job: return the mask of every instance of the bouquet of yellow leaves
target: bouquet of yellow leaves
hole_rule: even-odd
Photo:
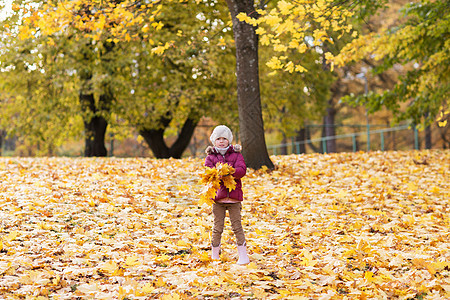
[[[220,187],[222,181],[226,188],[230,191],[234,190],[236,186],[236,182],[232,174],[236,171],[233,167],[227,164],[217,163],[215,167],[213,168],[206,167],[205,173],[201,177],[199,183],[205,185],[205,186],[200,194],[200,199],[199,204],[201,205],[204,203],[211,205],[214,203],[213,199],[215,198],[217,191]]]

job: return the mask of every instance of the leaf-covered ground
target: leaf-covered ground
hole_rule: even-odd
[[[243,220],[251,261],[247,266],[236,266],[237,254],[234,237],[228,219],[223,237],[221,261],[210,262],[211,207],[198,205],[198,195],[202,187],[197,183],[203,171],[201,159],[169,160],[134,159],[0,158],[0,225],[1,233],[0,256],[0,299],[223,299],[230,298],[253,299],[450,299],[450,151],[435,150],[418,152],[383,152],[319,155],[279,156],[272,158],[277,167],[275,171],[249,171],[243,181],[246,198],[243,207]]]

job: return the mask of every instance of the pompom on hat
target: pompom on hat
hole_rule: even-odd
[[[233,139],[233,135],[231,131],[227,126],[223,125],[218,125],[220,126],[215,127],[210,137],[210,141],[211,141],[213,145],[217,139],[221,137],[226,138],[229,142],[231,144]]]

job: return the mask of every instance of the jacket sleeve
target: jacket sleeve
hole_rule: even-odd
[[[212,158],[212,155],[208,155],[205,160],[205,166],[211,168],[215,167],[215,165]]]
[[[235,172],[233,175],[234,177],[239,179],[240,178],[244,177],[246,173],[246,165],[243,157],[241,153],[238,153],[238,156],[236,161],[234,165],[235,171]]]

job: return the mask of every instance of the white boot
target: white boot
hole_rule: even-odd
[[[245,265],[249,263],[249,258],[247,254],[246,245],[245,243],[241,246],[237,245],[238,251],[239,259],[237,263],[237,264],[241,265]]]
[[[212,260],[219,260],[220,258],[220,245],[217,247],[212,246]]]

